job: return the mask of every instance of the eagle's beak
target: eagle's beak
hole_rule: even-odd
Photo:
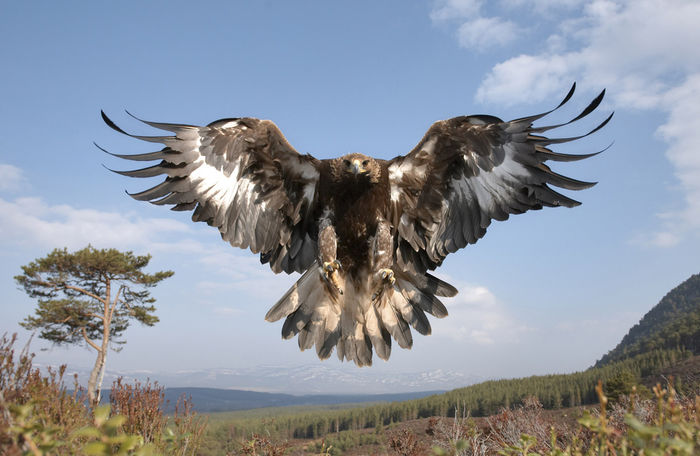
[[[354,175],[357,175],[363,172],[364,171],[359,160],[353,160],[352,163],[352,170]]]

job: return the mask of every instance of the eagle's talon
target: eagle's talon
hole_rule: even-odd
[[[323,263],[323,267],[325,271],[330,274],[337,270],[342,269],[342,266],[339,260],[335,259],[335,260],[329,262],[325,262]]]
[[[322,275],[325,280],[334,287],[336,291],[341,295],[343,295],[343,291],[339,284],[338,276],[336,272],[338,270],[342,267],[340,262],[336,259],[329,262],[324,262],[322,266]]]
[[[394,273],[392,269],[388,268],[384,268],[379,270],[377,274],[381,280],[378,288],[372,295],[372,301],[376,300],[387,287],[393,287],[396,281]]]

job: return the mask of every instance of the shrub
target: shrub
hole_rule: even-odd
[[[518,442],[507,444],[498,450],[498,454],[507,455],[587,456],[646,455],[696,455],[700,450],[700,397],[696,396],[693,400],[678,396],[672,386],[663,389],[659,384],[653,388],[655,399],[639,399],[633,391],[632,395],[620,401],[609,411],[607,407],[608,400],[603,391],[602,383],[595,388],[599,397],[600,408],[596,411],[585,411],[582,417],[578,420],[579,428],[574,434],[569,435],[569,443],[563,444],[556,431],[552,428],[549,447],[545,451],[535,452],[542,443],[537,437],[524,433],[520,435]]]
[[[17,337],[0,337],[0,446],[3,456],[52,454],[59,455],[87,454],[100,455],[124,454],[137,455],[165,454],[181,456],[196,455],[206,423],[193,412],[191,402],[183,397],[178,402],[175,413],[170,422],[163,415],[163,388],[151,383],[127,385],[120,379],[116,382],[111,399],[112,405],[90,410],[82,389],[78,387],[76,377],[74,392],[69,394],[63,384],[65,365],[56,370],[49,369],[46,375],[32,365],[33,356],[26,347],[16,356],[13,347]]]
[[[35,355],[29,353],[28,345],[15,357],[14,345],[17,339],[16,334],[10,337],[3,335],[0,339],[0,447],[9,455],[22,453],[24,448],[35,452],[50,450],[56,454],[71,454],[73,446],[64,441],[65,437],[89,422],[89,414],[81,402],[83,398],[79,388],[75,388],[73,394],[68,393],[63,384],[65,366],[61,366],[58,370],[49,369],[45,376],[31,364]]]
[[[426,448],[419,442],[414,433],[406,429],[404,429],[389,435],[389,445],[394,452],[401,456],[417,456],[425,454]]]

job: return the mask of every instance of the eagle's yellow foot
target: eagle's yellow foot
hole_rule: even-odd
[[[336,259],[329,262],[324,262],[322,266],[322,275],[325,280],[329,283],[342,295],[343,291],[340,285],[337,272],[336,271],[342,268],[341,263]]]
[[[393,270],[389,268],[383,268],[378,271],[377,274],[381,280],[381,282],[378,289],[374,292],[372,296],[372,300],[376,299],[382,292],[386,286],[390,287],[393,286],[396,280],[394,274]]]
[[[388,282],[389,284],[393,286],[395,282],[395,279],[393,270],[388,268],[384,268],[386,269],[380,269],[379,272],[380,276],[385,283]]]

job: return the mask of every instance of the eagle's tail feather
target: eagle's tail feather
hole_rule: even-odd
[[[419,334],[427,335],[431,333],[431,326],[425,313],[441,318],[447,315],[447,310],[436,296],[452,296],[457,292],[454,287],[428,274],[418,277],[402,273],[396,273],[396,282],[377,295],[371,284],[352,280],[343,270],[337,271],[345,291],[343,295],[336,293],[323,277],[319,266],[316,262],[267,313],[266,320],[275,321],[286,316],[282,329],[282,336],[285,340],[298,335],[298,345],[302,351],[315,347],[319,359],[327,359],[336,347],[339,360],[353,361],[359,366],[371,366],[373,349],[382,360],[389,360],[393,337],[401,348],[410,349],[413,343],[411,325]]]
[[[381,301],[379,305],[379,310],[382,322],[385,326],[391,335],[398,343],[401,348],[410,349],[413,343],[412,335],[409,327],[402,315],[392,303],[391,300],[398,295],[395,293],[390,294],[384,293],[380,296]]]
[[[346,281],[346,291],[343,297],[343,310],[340,315],[340,340],[342,340],[342,349],[338,350],[338,356],[340,360],[352,360],[359,366],[370,366],[372,363],[372,342],[370,337],[366,333],[366,322],[365,313],[362,309],[361,294],[351,286],[347,286],[349,281]]]
[[[404,295],[404,291],[398,292],[392,289],[390,292],[393,296],[391,302],[401,314],[404,320],[422,335],[427,335],[431,334],[431,326],[423,310],[416,305]]]
[[[327,312],[325,318],[321,323],[316,334],[315,341],[316,349],[318,357],[323,360],[329,358],[333,350],[333,347],[339,342],[340,333],[339,318],[340,316],[337,312],[333,311],[331,312]]]
[[[410,280],[414,285],[426,294],[444,297],[453,297],[459,292],[455,287],[428,273],[422,275],[411,275]]]
[[[391,336],[383,324],[378,310],[375,305],[370,306],[365,315],[365,333],[370,339],[378,356],[384,360],[388,360],[391,353]]]
[[[319,326],[318,322],[309,321],[306,326],[299,331],[298,336],[298,343],[300,350],[304,351],[313,347],[315,341],[315,337],[318,332]]]
[[[447,309],[444,305],[437,297],[435,291],[431,292],[430,289],[423,287],[411,280],[398,277],[397,282],[398,288],[405,299],[418,309],[429,313],[437,318],[443,318],[448,315]]]
[[[296,311],[304,301],[300,298],[310,291],[309,288],[316,279],[317,269],[314,265],[307,270],[302,276],[269,310],[265,317],[265,321],[274,322]]]

